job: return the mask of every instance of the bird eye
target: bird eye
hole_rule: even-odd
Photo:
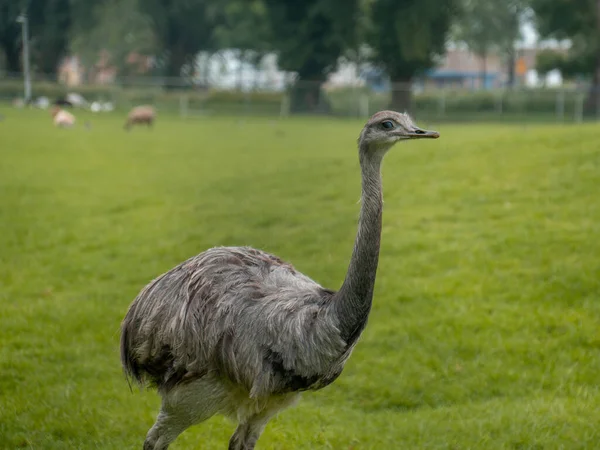
[[[394,124],[392,121],[385,121],[381,123],[382,127],[386,129],[390,129],[394,128],[395,125]]]

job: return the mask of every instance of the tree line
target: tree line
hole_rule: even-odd
[[[509,67],[508,74],[514,76],[515,49],[523,20],[534,20],[543,38],[571,39],[573,46],[569,56],[545,52],[540,61],[546,69],[556,67],[568,73],[578,73],[591,78],[600,87],[600,0],[572,0],[568,2],[551,0],[185,0],[0,0],[0,49],[7,72],[21,71],[21,29],[15,18],[24,11],[29,17],[33,67],[41,73],[54,73],[62,56],[75,53],[88,63],[94,63],[103,50],[122,75],[135,73],[135,65],[127,62],[126,56],[132,53],[155,56],[161,75],[179,76],[200,51],[211,53],[225,48],[236,49],[241,58],[251,63],[270,51],[277,53],[280,69],[296,73],[300,80],[323,81],[335,68],[341,56],[358,63],[366,61],[384,70],[393,83],[409,83],[419,74],[435,65],[444,52],[448,40],[464,42],[472,51],[484,58],[491,52],[501,53]],[[411,98],[398,89],[393,100],[396,107],[406,107]]]

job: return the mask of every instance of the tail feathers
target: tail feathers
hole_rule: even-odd
[[[136,348],[142,348],[149,349],[153,348],[152,342],[143,342],[141,345],[135,341],[131,333],[133,324],[125,320],[122,328],[120,345],[121,359],[122,367],[128,382],[132,381],[139,385],[168,390],[193,376],[201,376],[198,374],[190,374],[184,367],[180,367],[176,364],[174,356],[169,346],[165,345],[157,351],[153,351],[144,355],[140,355]]]
[[[132,352],[130,335],[127,324],[125,322],[122,327],[120,344],[121,362],[125,375],[128,380],[132,380],[140,385],[144,385],[145,381],[135,357]]]

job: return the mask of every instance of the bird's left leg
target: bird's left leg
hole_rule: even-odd
[[[230,440],[228,450],[254,450],[257,441],[265,427],[271,417],[258,421],[251,417],[247,422],[239,424]]]
[[[270,401],[266,408],[258,413],[251,416],[245,421],[239,424],[230,440],[228,450],[254,450],[256,443],[270,419],[279,412],[294,403],[300,397],[296,394],[292,394],[273,399]]]
[[[203,377],[177,386],[167,391],[161,392],[162,400],[161,410],[154,425],[148,432],[144,445],[144,450],[166,450],[170,444],[184,431],[192,425],[207,420],[222,409],[226,399],[227,393],[226,388],[217,377],[207,375]]]

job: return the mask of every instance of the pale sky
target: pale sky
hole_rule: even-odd
[[[522,45],[526,47],[530,47],[536,44],[537,40],[537,33],[532,23],[528,22],[522,26],[522,30],[523,38]]]

